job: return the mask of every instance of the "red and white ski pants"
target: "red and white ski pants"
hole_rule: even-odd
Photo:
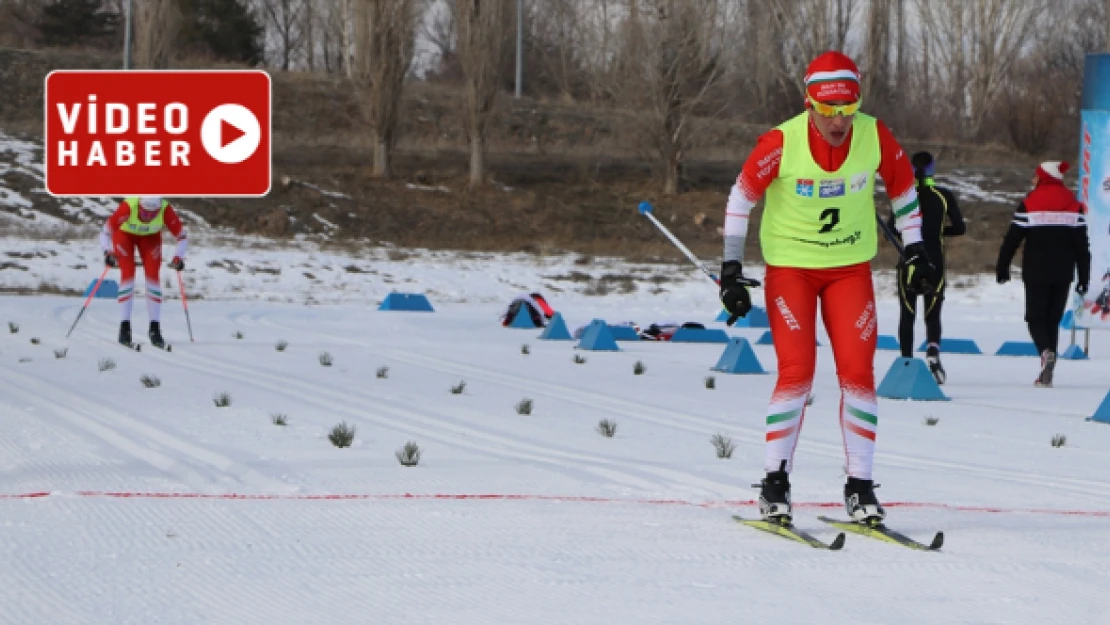
[[[162,293],[159,281],[162,239],[161,234],[140,236],[117,230],[112,236],[113,252],[118,261],[120,269],[120,284],[118,299],[120,306],[121,320],[129,321],[132,313],[136,264],[134,256],[136,249],[142,261],[146,280],[146,293],[149,321],[160,321],[160,311],[162,300]]]
[[[877,420],[877,409],[874,380],[874,360],[877,336],[876,308],[870,267],[867,262],[845,267],[814,269],[769,266],[766,275],[766,303],[778,365],[778,377],[766,418],[765,470],[776,471],[786,460],[786,471],[792,471],[794,452],[805,415],[807,398],[812,387],[816,361],[816,321],[818,305],[830,340],[841,390],[839,415],[849,477],[871,479]]]

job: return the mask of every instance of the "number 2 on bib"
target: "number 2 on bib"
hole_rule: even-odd
[[[829,233],[840,221],[840,208],[827,208],[821,212],[818,221],[825,222],[820,229],[818,233]]]

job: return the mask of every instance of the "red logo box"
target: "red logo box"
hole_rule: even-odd
[[[54,196],[124,196],[137,195],[229,197],[258,197],[268,194],[271,183],[271,114],[272,88],[269,75],[261,70],[224,71],[61,71],[53,71],[45,78],[45,182],[47,191]]]

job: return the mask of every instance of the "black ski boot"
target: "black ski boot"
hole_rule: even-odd
[[[946,383],[946,373],[940,361],[939,354],[939,348],[935,345],[930,345],[926,351],[926,361],[930,371],[939,386]]]
[[[873,481],[851,477],[848,477],[844,490],[845,502],[847,513],[852,521],[866,525],[879,525],[885,517],[885,512],[875,496]]]
[[[161,349],[165,349],[166,345],[164,340],[160,332],[160,322],[156,321],[150,322],[149,335],[150,342],[153,346]]]
[[[1054,368],[1056,361],[1056,352],[1047,349],[1042,352],[1041,359],[1041,371],[1034,384],[1038,387],[1051,388],[1053,384],[1053,378]]]
[[[130,321],[121,321],[118,342],[129,347],[133,347],[132,338],[131,325]]]
[[[760,514],[764,520],[786,524],[792,523],[792,510],[790,500],[790,486],[788,474],[785,470],[785,460],[779,471],[768,472],[761,482],[761,489],[759,499]]]

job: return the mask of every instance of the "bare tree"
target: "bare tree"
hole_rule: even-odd
[[[169,67],[176,38],[181,26],[182,16],[177,0],[146,0],[142,2],[135,2],[134,37],[134,59],[136,68],[155,69],[164,69]]]
[[[354,15],[355,48],[354,69],[356,88],[373,133],[374,151],[373,175],[377,177],[389,177],[391,173],[390,159],[396,140],[404,80],[412,64],[419,0],[355,0]]]
[[[316,50],[316,41],[315,34],[318,27],[318,23],[316,6],[317,0],[304,0],[304,8],[303,31],[305,42],[305,61],[306,69],[311,72],[315,70]]]
[[[872,0],[868,8],[864,50],[861,59],[861,88],[865,97],[885,99],[890,62],[890,26],[891,0]]]
[[[559,96],[566,101],[573,101],[587,81],[583,80],[583,43],[582,2],[578,0],[546,0],[531,3],[528,17],[529,31],[529,60],[534,61],[538,67],[529,67],[528,75],[532,82],[545,81],[558,92]]]
[[[1015,63],[1029,54],[1028,40],[1046,6],[1046,0],[977,0],[971,3],[960,0],[915,0],[924,37],[928,39],[930,57],[934,52],[937,58],[930,64],[938,69],[937,78],[943,82],[943,94],[934,94],[954,104],[954,114],[967,135],[977,138],[992,102],[1000,95]]]
[[[345,8],[351,0],[323,0],[314,5],[316,10],[315,16],[319,26],[319,48],[322,58],[324,71],[330,74],[343,73],[347,71],[347,55],[344,47],[350,43],[346,36],[347,26]]]
[[[624,45],[618,75],[621,79],[613,81],[614,101],[639,109],[640,126],[635,131],[656,158],[663,177],[665,194],[677,194],[680,169],[694,140],[692,125],[697,112],[713,117],[716,112],[698,110],[707,103],[707,97],[720,81],[725,65],[721,57],[722,40],[726,35],[726,14],[731,0],[642,0],[631,5],[622,36]]]
[[[471,187],[483,183],[485,175],[486,130],[493,113],[499,86],[499,71],[511,47],[510,36],[516,3],[512,0],[454,0],[452,7],[457,36],[457,52],[464,78],[464,100],[467,136],[470,146],[470,167],[469,180]]]
[[[278,64],[282,70],[289,70],[302,44],[306,27],[305,10],[306,0],[259,0],[266,30],[273,40],[276,48],[275,53]]]

